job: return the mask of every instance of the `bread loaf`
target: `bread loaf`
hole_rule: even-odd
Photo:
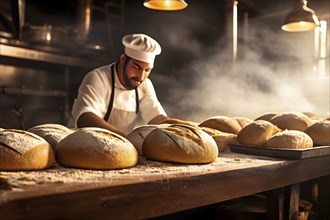
[[[237,137],[238,143],[243,145],[260,146],[264,144],[268,139],[281,130],[270,122],[263,120],[257,120],[247,125],[243,128],[241,130],[238,134]]]
[[[21,170],[35,170],[44,169],[52,166],[55,162],[54,152],[50,145],[47,141],[40,137],[32,133],[25,131],[14,129],[2,129],[0,132],[0,170],[16,171]]]
[[[270,121],[270,119],[279,114],[278,112],[269,112],[265,113],[256,118],[255,121],[257,120],[261,120]]]
[[[226,116],[215,116],[205,120],[198,125],[201,127],[207,127],[219,130],[220,131],[234,134],[238,134],[239,130],[240,132],[241,127],[237,120],[233,118]]]
[[[314,123],[305,130],[305,133],[311,137],[313,141],[314,146],[329,146],[330,144],[330,121],[328,120],[321,120]]]
[[[82,128],[67,136],[58,143],[56,153],[57,162],[61,165],[71,167],[89,169],[115,169],[131,167],[137,164],[138,158],[137,152],[133,145],[125,138],[113,132],[99,128],[93,128]]]
[[[293,149],[301,149],[312,148],[313,146],[313,142],[311,138],[305,133],[301,131],[295,130],[285,130],[277,133],[268,140],[264,145],[264,147],[269,148],[274,148]]]
[[[249,118],[244,117],[240,117],[236,116],[238,117],[233,117],[236,121],[237,119],[237,121],[241,127],[242,128],[249,124],[249,123],[253,122],[253,120]]]
[[[270,122],[277,126],[278,127],[283,130],[287,129],[288,130],[292,130],[305,131],[313,122],[309,117],[302,113],[298,112],[285,112],[280,114],[279,114],[270,119]]]
[[[229,144],[236,144],[237,142],[237,135],[229,133],[223,132],[222,133],[218,135],[212,136],[216,143],[218,147],[219,152],[222,152],[227,150]]]
[[[216,144],[213,138],[205,132],[195,127],[186,125],[173,125],[166,128],[159,128],[155,129],[148,134],[145,138],[142,149],[143,149],[143,155],[150,159],[159,161],[170,162],[174,162],[188,164],[194,164],[209,163],[214,162],[218,155],[218,149]]]
[[[220,131],[215,129],[204,127],[200,127],[200,128],[211,136],[215,141],[217,145],[219,152],[223,152],[224,151],[228,148],[228,144],[235,143],[236,143],[237,139],[237,135],[231,133],[223,132]]]
[[[153,130],[159,127],[164,127],[169,126],[164,124],[165,125],[143,125],[136,128],[128,134],[126,138],[131,142],[136,149],[138,153],[138,155],[143,155],[142,146],[144,140],[147,135]]]
[[[164,124],[178,124],[187,125],[194,126],[198,126],[198,123],[191,121],[178,119],[176,118],[167,118],[167,119],[162,121],[161,123]]]
[[[33,127],[27,130],[28,131],[37,135],[45,139],[52,147],[54,151],[56,151],[56,147],[59,142],[65,137],[70,134],[74,131],[60,124],[42,124]]]

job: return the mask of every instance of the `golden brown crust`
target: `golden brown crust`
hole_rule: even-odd
[[[216,143],[219,151],[220,152],[226,151],[228,149],[228,145],[237,143],[237,135],[229,133],[223,132],[221,132],[223,133],[218,135],[212,136]]]
[[[256,118],[255,121],[257,120],[261,120],[270,121],[270,119],[279,114],[278,112],[269,112],[265,113]]]
[[[241,129],[241,127],[237,120],[233,118],[226,116],[215,116],[205,120],[198,125],[201,127],[207,127],[215,129],[220,131],[234,134],[238,134],[238,133]]]
[[[198,123],[191,121],[185,120],[174,118],[168,118],[164,120],[160,123],[163,124],[178,124],[187,125],[194,126],[198,126]]]
[[[305,130],[305,133],[311,137],[315,146],[329,146],[330,144],[330,121],[328,120],[321,120],[314,123]]]
[[[237,139],[239,143],[244,145],[259,146],[263,145],[268,139],[281,130],[270,122],[263,120],[258,120],[249,124],[243,128],[242,129],[237,135]]]
[[[311,138],[305,133],[301,131],[295,130],[285,130],[280,132],[279,132],[270,138],[264,145],[265,148],[273,148],[294,149],[301,149],[312,148],[313,146],[313,142]]]
[[[133,145],[125,138],[117,134],[101,128],[82,128],[67,136],[57,144],[56,158],[59,164],[64,166],[89,169],[115,169],[131,167],[137,164],[138,156],[137,152]]]
[[[236,116],[238,117],[232,117],[240,124],[241,128],[242,128],[249,124],[249,123],[253,122],[253,120],[249,118],[244,117],[240,117]]]
[[[286,112],[277,115],[272,118],[271,118],[270,122],[277,126],[281,129],[283,130],[287,129],[288,130],[292,130],[305,131],[313,122],[309,117],[302,113],[298,112]]]
[[[230,133],[224,132],[214,129],[206,127],[196,127],[201,129],[212,137],[215,141],[217,145],[219,152],[223,152],[224,151],[228,148],[228,144],[230,144],[236,142],[237,138],[237,135]]]
[[[145,139],[143,143],[143,155],[150,159],[155,160],[169,162],[173,162],[189,164],[209,163],[214,161],[218,155],[218,149],[216,144],[213,138],[205,132],[200,129],[193,126],[181,125],[173,125],[166,128],[159,128],[155,129],[148,134]]]
[[[51,166],[55,163],[55,159],[54,152],[48,142],[42,138],[32,133],[21,130],[13,129],[4,129],[0,131],[0,170],[9,170],[13,171],[24,170],[36,170],[43,169],[47,168]]]

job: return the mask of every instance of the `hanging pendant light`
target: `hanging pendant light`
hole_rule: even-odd
[[[144,6],[151,9],[159,10],[172,11],[177,10],[181,10],[187,7],[189,5],[183,0],[145,0],[144,2]]]
[[[295,6],[292,10],[286,17],[283,26],[281,27],[283,31],[294,32],[299,32],[308,31],[312,30],[318,26],[319,26],[319,22],[317,17],[314,11],[308,7],[307,6],[307,1],[305,0],[299,0]]]

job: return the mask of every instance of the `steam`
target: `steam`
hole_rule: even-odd
[[[179,50],[184,50],[195,57],[179,70],[172,70],[171,78],[166,78],[166,83],[170,89],[162,102],[167,112],[171,116],[197,121],[201,121],[209,117],[216,115],[241,116],[253,118],[267,112],[277,112],[290,111],[311,112],[317,115],[329,115],[329,74],[322,79],[317,79],[313,72],[312,63],[307,60],[313,60],[313,33],[291,35],[277,32],[266,27],[255,26],[250,32],[249,47],[239,46],[239,58],[233,71],[231,56],[231,48],[226,46],[226,39],[221,39],[214,44],[207,47],[198,44],[196,39],[189,40],[189,31],[181,29],[180,35],[172,35],[167,42]],[[185,42],[180,45],[178,39],[185,38]],[[315,86],[306,87],[306,84],[314,83]]]

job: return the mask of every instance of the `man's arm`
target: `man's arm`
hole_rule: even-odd
[[[78,118],[77,122],[77,126],[78,128],[85,127],[97,127],[106,129],[116,133],[124,137],[128,136],[127,135],[127,133],[111,125],[103,119],[91,112],[85,112]]]

